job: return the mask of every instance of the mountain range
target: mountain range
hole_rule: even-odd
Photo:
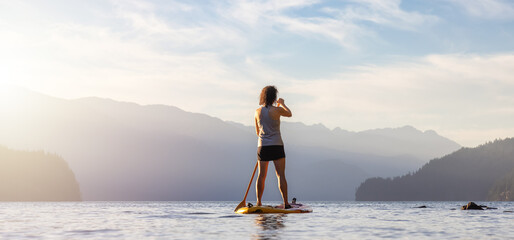
[[[203,114],[187,112],[176,107],[163,105],[142,105],[93,97],[70,100],[57,98],[22,89],[4,89],[1,95],[0,116],[0,144],[11,148],[29,150],[42,150],[57,154],[65,159],[76,176],[84,200],[237,200],[242,198],[256,160],[256,139],[254,127],[226,121]],[[354,200],[356,187],[368,177],[390,177],[414,171],[433,158],[447,154],[459,149],[460,145],[432,131],[420,131],[410,126],[354,132],[338,128],[331,130],[320,124],[312,125],[283,121],[282,131],[287,157],[287,173],[290,196],[306,200]],[[275,176],[269,174],[263,200],[280,200]],[[248,199],[255,196],[253,189]]]

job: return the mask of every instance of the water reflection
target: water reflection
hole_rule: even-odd
[[[285,227],[284,221],[287,216],[286,214],[258,214],[255,219],[255,224],[259,227],[258,232],[255,239],[263,240],[272,239],[276,239],[280,238],[281,229]]]

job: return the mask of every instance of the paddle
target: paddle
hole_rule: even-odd
[[[248,185],[244,198],[235,209],[234,211],[235,213],[238,209],[246,206],[246,204],[245,202],[250,188],[256,171],[257,170],[258,162],[256,162],[252,175],[251,179]]]

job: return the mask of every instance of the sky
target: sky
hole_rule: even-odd
[[[465,146],[471,147],[499,138],[514,137],[514,0],[433,0],[429,1],[371,0],[308,0],[252,1],[240,0],[190,1],[90,0],[86,1],[52,0],[48,1],[0,0],[0,86],[18,86],[53,96],[70,99],[95,96],[145,104],[163,104],[176,106],[187,111],[205,113],[221,119],[251,125],[260,90],[267,85],[275,85],[294,115],[289,121],[311,124],[321,123],[331,129],[337,127],[353,131],[410,125],[422,130],[433,130]]]

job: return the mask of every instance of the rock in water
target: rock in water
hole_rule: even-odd
[[[469,202],[468,204],[461,207],[462,210],[483,210],[483,208],[475,203],[473,202]]]

